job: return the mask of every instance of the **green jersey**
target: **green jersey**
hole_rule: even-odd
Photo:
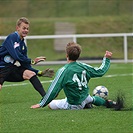
[[[68,103],[72,105],[79,105],[87,98],[89,91],[88,83],[89,83],[90,78],[99,77],[103,76],[107,71],[108,70],[110,65],[110,61],[109,59],[104,57],[101,66],[97,68],[91,66],[87,64],[75,61],[65,65],[57,71],[56,75],[48,90],[46,94],[43,98],[40,103],[40,106],[45,106],[51,102],[57,96],[59,92],[63,89],[65,94],[67,98]]]

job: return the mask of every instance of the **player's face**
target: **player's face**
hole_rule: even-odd
[[[21,39],[25,37],[26,37],[29,32],[29,24],[26,24],[22,22],[23,23],[19,24],[21,25],[16,27],[19,34],[21,38]]]

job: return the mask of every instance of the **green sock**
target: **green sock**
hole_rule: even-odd
[[[102,98],[97,96],[93,96],[93,104],[97,106],[101,106],[101,105],[105,106],[106,100]]]

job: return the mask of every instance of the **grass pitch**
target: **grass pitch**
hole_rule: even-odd
[[[31,105],[38,103],[41,98],[39,94],[34,90],[31,84],[27,81],[19,83],[11,83],[5,82],[2,90],[0,93],[0,133],[82,133],[90,133],[88,132],[95,133],[133,133],[133,129],[132,127],[133,121],[133,116],[132,112],[133,106],[132,100],[133,70],[133,64],[111,64],[109,71],[101,78],[96,78],[91,80],[89,84],[90,90],[91,95],[94,88],[99,85],[103,85],[107,87],[109,91],[109,99],[115,99],[117,93],[123,93],[125,96],[125,108],[121,111],[115,111],[111,109],[108,109],[104,107],[94,107],[93,109],[79,110],[50,110],[48,107],[36,109],[30,109]],[[42,82],[46,91],[52,79],[46,78],[39,78]],[[57,98],[64,98],[64,94],[62,90]],[[55,72],[61,66],[57,65],[55,66],[49,66],[55,69]],[[39,69],[47,68],[47,66],[38,66]],[[95,64],[92,66],[99,66],[99,64]]]

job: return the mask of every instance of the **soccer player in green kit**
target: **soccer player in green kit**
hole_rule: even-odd
[[[31,106],[31,108],[34,108],[45,107],[47,104],[50,109],[84,109],[87,104],[93,104],[97,106],[101,106],[102,105],[108,107],[112,107],[119,106],[119,108],[123,106],[124,105],[118,106],[120,105],[120,101],[119,103],[109,100],[106,100],[100,97],[96,96],[90,96],[89,91],[88,83],[91,78],[100,77],[104,75],[108,70],[110,65],[110,59],[112,55],[112,53],[108,51],[107,50],[104,56],[103,61],[100,67],[99,68],[95,68],[91,66],[84,63],[78,62],[77,59],[79,58],[81,51],[81,47],[79,44],[72,42],[71,42],[67,44],[66,48],[66,52],[67,64],[65,65],[57,71],[56,76],[50,86],[46,94],[40,102],[41,103]],[[67,98],[58,100],[54,99],[56,98],[58,94],[63,88],[66,97]]]

